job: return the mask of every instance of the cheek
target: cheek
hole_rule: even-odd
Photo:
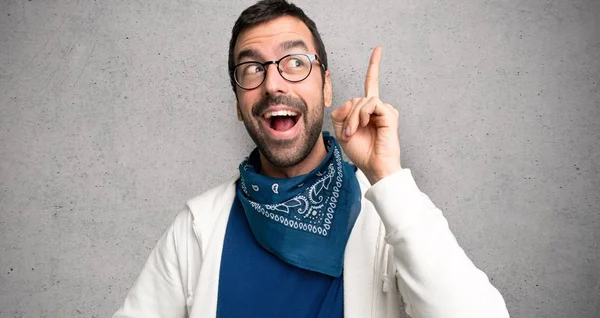
[[[311,85],[305,89],[302,93],[304,97],[305,102],[310,106],[308,107],[317,108],[321,108],[323,105],[323,92],[322,87],[319,82],[315,84]]]
[[[322,100],[323,92],[323,88],[322,84],[321,75],[319,72],[312,73],[305,81],[299,83],[298,89],[298,93],[305,97],[306,102],[314,102],[318,101],[320,103]]]
[[[254,100],[255,100],[253,96],[247,92],[242,92],[244,93],[238,93],[238,106],[243,113],[250,113],[255,102]]]

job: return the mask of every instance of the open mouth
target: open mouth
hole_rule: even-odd
[[[283,132],[287,131],[294,127],[298,121],[300,116],[299,113],[293,111],[287,110],[279,110],[277,111],[267,112],[262,116],[267,122],[270,128],[276,131]]]

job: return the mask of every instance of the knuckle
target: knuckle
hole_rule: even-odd
[[[383,104],[389,109],[391,113],[398,117],[399,116],[399,112],[393,105],[386,103]]]

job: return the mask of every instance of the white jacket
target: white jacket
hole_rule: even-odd
[[[503,298],[490,283],[486,275],[477,269],[458,244],[441,212],[416,185],[410,171],[403,169],[371,186],[362,172],[358,171],[357,175],[363,195],[368,200],[362,200],[362,210],[355,224],[346,247],[344,262],[344,317],[400,317],[402,308],[413,318],[426,318],[492,318],[509,317]],[[188,201],[186,209],[178,214],[171,225],[158,241],[136,282],[128,294],[121,308],[114,314],[113,318],[130,317],[150,318],[157,317],[181,317],[200,318],[216,316],[219,275],[222,246],[230,211],[234,198],[236,177]]]

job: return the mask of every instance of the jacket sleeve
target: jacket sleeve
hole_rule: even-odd
[[[415,183],[410,170],[404,169],[381,180],[367,190],[365,196],[374,206],[381,218],[386,230],[386,242],[391,246],[399,289],[406,303],[406,313],[415,318],[459,318],[502,318],[509,317],[504,300],[496,288],[492,286],[485,273],[478,269],[459,246],[442,213],[425,194],[420,191]]]
[[[135,283],[128,293],[122,305],[112,318],[163,318],[172,317],[183,318],[187,316],[185,281],[185,262],[180,255],[185,255],[185,242],[181,242],[182,232],[186,231],[191,216],[189,211],[182,211],[157,242]]]

